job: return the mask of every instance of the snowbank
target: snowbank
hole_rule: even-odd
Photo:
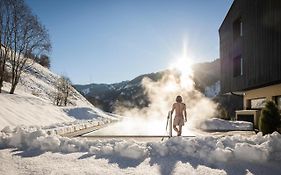
[[[52,133],[48,136],[47,132],[39,128],[25,128],[19,127],[11,132],[0,132],[0,148],[18,148],[19,150],[26,151],[31,150],[41,152],[59,152],[64,153],[85,152],[98,158],[103,158],[111,160],[115,160],[120,163],[125,160],[141,163],[147,158],[154,159],[158,157],[168,157],[177,160],[182,161],[188,158],[194,158],[207,161],[211,163],[214,162],[239,161],[254,162],[277,161],[281,161],[281,135],[276,132],[270,135],[264,136],[260,133],[251,137],[237,136],[228,136],[219,138],[215,137],[200,137],[190,138],[174,137],[164,142],[158,142],[140,143],[130,140],[114,139],[110,139],[102,141],[98,140],[90,140],[78,138],[72,139],[66,138]]]
[[[212,119],[208,119],[202,122],[200,128],[207,131],[238,131],[253,130],[253,123],[244,121],[229,121],[221,119],[215,118],[210,118]]]

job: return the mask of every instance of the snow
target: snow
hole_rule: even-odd
[[[0,138],[0,144],[2,148],[17,148],[21,150],[32,150],[56,152],[68,153],[77,152],[85,152],[104,157],[120,157],[135,160],[143,160],[152,156],[174,156],[180,159],[188,156],[205,159],[209,162],[224,162],[232,160],[242,160],[250,162],[263,162],[271,160],[281,160],[281,135],[276,132],[271,135],[264,136],[260,133],[251,137],[233,136],[228,136],[220,138],[211,136],[205,137],[194,137],[190,138],[174,137],[164,142],[159,142],[139,143],[132,140],[110,139],[104,141],[81,139],[71,139],[54,134],[49,135],[46,131],[36,127],[31,127],[27,128],[21,127],[16,127],[13,132],[2,132]]]
[[[220,81],[217,81],[216,83],[212,85],[205,88],[205,92],[204,93],[207,97],[212,98],[216,97],[220,92]]]
[[[45,126],[54,125],[61,123],[72,123],[76,120],[93,120],[98,121],[113,120],[117,117],[113,115],[111,116],[96,108],[91,104],[80,94],[73,88],[73,94],[70,98],[70,104],[66,107],[61,107],[53,105],[53,96],[56,92],[55,83],[59,77],[59,76],[53,73],[49,70],[36,63],[34,63],[23,73],[14,95],[8,94],[10,87],[10,83],[4,83],[3,91],[0,95],[0,131],[7,126],[14,127],[18,125],[24,125],[31,126],[29,125]],[[79,122],[74,123],[78,124]]]
[[[211,118],[206,120],[201,123],[201,129],[208,131],[234,131],[245,130],[249,130],[249,131],[253,130],[253,123],[244,121],[229,121],[221,119],[215,118]]]
[[[66,107],[60,107],[53,105],[53,94],[55,90],[54,84],[58,76],[47,69],[35,63],[24,74],[14,95],[7,94],[10,84],[4,83],[4,93],[0,93],[0,174],[101,174],[226,174],[281,174],[281,136],[277,133],[265,136],[260,133],[252,136],[235,135],[231,136],[199,136],[190,138],[174,137],[163,142],[158,141],[140,142],[130,139],[113,139],[99,140],[84,138],[72,138],[62,137],[63,134],[105,124],[121,117],[116,115],[106,113],[94,107],[82,96],[76,90],[71,100],[71,105]],[[218,119],[209,119],[203,123],[202,128],[206,130],[252,130],[252,123],[225,121]],[[110,126],[112,128],[101,130],[112,134],[112,130],[126,131],[125,126],[135,126],[130,123],[119,123]],[[152,128],[156,129],[157,121],[148,123],[144,128],[147,133]],[[137,134],[144,131],[127,127]],[[161,132],[164,132],[165,120],[162,127],[161,123]],[[140,125],[141,121],[134,121],[134,125]]]
[[[134,85],[130,84],[128,84],[122,89],[128,89],[132,87]]]
[[[217,137],[212,136],[187,138],[179,137],[174,137],[163,142],[137,142],[133,140],[114,139],[102,140],[90,140],[83,138],[70,139],[54,134],[48,135],[46,131],[40,128],[32,127],[27,128],[19,127],[11,132],[0,132],[0,157],[4,159],[0,165],[0,170],[6,174],[24,169],[25,172],[35,171],[35,174],[58,173],[63,172],[67,174],[75,174],[79,169],[81,174],[101,174],[106,172],[108,174],[176,174],[180,173],[211,174],[269,174],[279,174],[281,170],[281,135],[276,132],[270,135],[262,136],[261,132],[256,135],[248,137],[237,135],[233,136]],[[57,167],[69,167],[69,170],[65,169],[61,170]],[[6,171],[6,164],[11,169]],[[44,169],[48,169],[48,171],[41,171]],[[42,164],[34,163],[38,161]],[[92,166],[97,168],[95,171]],[[46,165],[46,162],[52,162]],[[16,164],[18,166],[10,166]]]
[[[104,124],[116,120],[117,116],[113,114],[109,115],[98,109],[89,106],[83,107],[74,106],[62,107],[58,107],[51,104],[41,98],[26,94],[19,95],[1,94],[0,99],[1,106],[0,107],[0,130],[7,132],[7,131],[11,130],[11,127],[15,127],[18,125],[24,125],[28,126],[32,125],[43,126],[44,129],[52,129],[55,133],[59,134],[63,134]]]
[[[90,92],[90,88],[87,88],[81,91],[86,95],[88,95]]]
[[[70,117],[65,114],[62,109],[44,101],[43,99],[30,95],[22,95],[14,94],[16,95],[4,94],[0,94],[0,130],[6,126],[11,126],[13,127],[19,125],[49,125],[54,123],[65,122],[69,122],[75,119]]]
[[[94,118],[98,120],[103,120],[105,118],[116,119],[116,115],[109,115],[101,110],[96,108],[96,109],[92,107],[74,107],[76,108],[70,107],[65,107],[67,108],[63,108],[63,110],[67,115],[72,117],[76,119],[83,120],[94,119]]]
[[[110,83],[109,88],[110,90],[114,90],[116,88],[111,84]]]

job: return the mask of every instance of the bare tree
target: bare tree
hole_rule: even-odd
[[[11,7],[12,0],[1,0],[0,3],[0,94],[2,88],[6,73],[6,63],[8,59],[9,59],[11,55],[11,51],[12,37],[13,24],[12,23],[12,5]]]
[[[61,76],[56,82],[56,93],[54,97],[56,106],[57,105],[60,106],[62,105],[67,106],[67,105],[69,101],[69,96],[70,98],[73,92],[72,85],[71,87],[71,82],[69,78],[65,76]]]
[[[58,79],[57,80],[55,84],[56,88],[56,91],[54,95],[54,102],[57,106],[61,106],[62,105],[63,97],[62,83],[62,79],[60,78]]]
[[[3,26],[4,10],[4,2],[2,1],[0,1],[0,92],[1,94],[2,85],[3,87],[2,83],[3,85],[2,79],[4,72],[3,70],[2,72],[2,66],[4,59],[3,61],[4,53],[3,49],[5,49],[2,46],[2,40],[3,30]]]
[[[23,56],[31,53],[36,56],[41,54],[44,52],[50,52],[51,46],[48,33],[44,26],[41,25],[36,16],[32,14],[30,9],[26,6],[23,0],[12,0],[12,22],[13,26],[12,35],[12,49],[11,47],[12,52],[11,56],[12,78],[10,93],[13,94],[18,83],[22,72],[34,62],[29,58]]]
[[[21,75],[24,70],[34,63],[33,62],[32,58],[25,57],[28,55],[33,55],[37,56],[50,52],[51,46],[49,36],[47,31],[43,25],[39,22],[36,16],[32,14],[31,10],[26,5],[23,0],[0,0],[0,41],[1,45],[0,60],[0,89],[2,88],[3,82],[3,77],[5,70],[6,62],[9,61],[11,68],[11,86],[10,93],[13,94],[18,83]]]
[[[10,93],[13,94],[18,83],[22,72],[33,63],[32,59],[24,56],[29,55],[39,55],[45,52],[50,52],[51,46],[47,30],[41,25],[36,16],[32,14],[30,9],[26,6],[23,0],[0,0],[0,41],[1,45],[0,60],[0,92],[3,85],[4,78],[5,72],[6,62],[9,61],[11,66],[11,85]]]
[[[64,89],[63,87],[64,91],[64,105],[66,106],[69,100],[69,98],[72,94],[72,89],[71,82],[69,78],[65,76],[63,76],[63,81],[64,81],[63,85],[64,83]]]
[[[23,0],[0,0],[0,94],[2,88],[4,79],[7,74],[6,69],[7,63],[9,63],[11,70],[11,86],[10,93],[13,94],[18,83],[21,75],[24,70],[33,64],[33,57],[26,57],[29,55],[37,56],[48,53],[50,51],[51,47],[49,36],[47,31],[44,26],[40,23],[35,15],[33,15],[31,11],[28,7]]]

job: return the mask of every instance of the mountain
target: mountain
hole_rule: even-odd
[[[136,106],[141,108],[149,105],[149,101],[142,86],[142,78],[147,77],[154,81],[160,80],[166,71],[162,71],[160,72],[145,74],[137,77],[132,80],[128,81],[124,81],[119,83],[109,84],[99,84],[77,85],[73,86],[83,95],[94,105],[105,111],[110,112],[114,111],[114,107],[117,105],[121,105],[127,107],[134,107]]]
[[[205,88],[212,86],[218,82],[219,80],[220,82],[220,59],[217,59],[211,62],[198,63],[193,66],[194,76],[194,80],[197,88],[201,90],[203,93],[205,90]]]
[[[147,74],[142,75],[135,78],[133,80],[120,82],[121,83],[107,84],[99,84],[77,85],[73,86],[93,104],[101,109],[105,111],[110,112],[114,111],[114,107],[117,105],[121,105],[127,107],[137,107],[141,108],[149,105],[149,101],[141,84],[143,78],[147,77],[154,81],[159,81],[167,70],[163,71]],[[195,64],[193,67],[194,73],[194,79],[197,89],[203,93],[207,90],[206,95],[213,94],[210,96],[214,97],[219,95],[220,65],[220,60],[216,59],[215,61]]]

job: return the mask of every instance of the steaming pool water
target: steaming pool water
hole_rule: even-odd
[[[108,126],[91,132],[83,135],[80,137],[86,137],[89,139],[98,139],[100,140],[116,138],[121,139],[131,139],[139,141],[160,141],[164,136],[164,139],[168,139],[169,137],[168,131],[165,131],[166,121],[154,120],[147,120],[135,118],[128,118],[118,122],[108,125]],[[211,136],[215,136],[219,137],[235,135],[241,135],[250,136],[256,134],[252,131],[239,131],[217,132],[208,132],[193,128],[189,123],[186,123],[183,129],[182,137],[190,137]],[[173,136],[176,136],[176,134],[173,130]]]
[[[85,136],[168,136],[169,134],[168,129],[169,131],[169,125],[167,131],[166,128],[165,129],[167,120],[166,119],[162,120],[156,119],[131,118],[127,117],[129,118],[125,118],[119,122],[114,123],[109,125],[108,126],[84,135]],[[184,127],[183,125],[183,136],[195,136],[195,132],[188,128],[190,127],[186,123]],[[173,131],[173,132],[174,137],[177,133]]]

